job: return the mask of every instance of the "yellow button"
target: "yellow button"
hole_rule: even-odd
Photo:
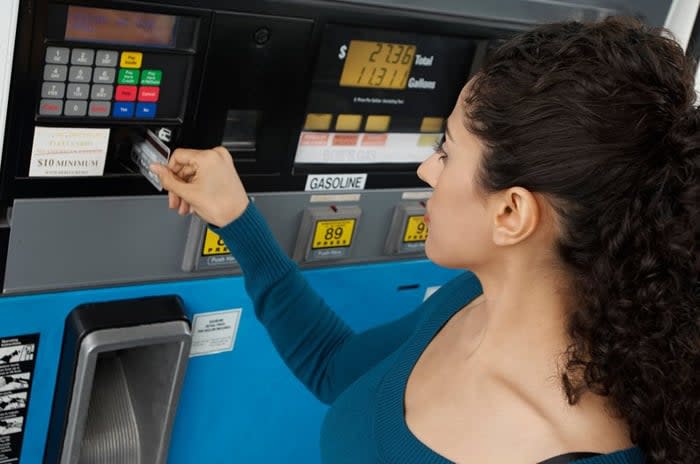
[[[404,234],[403,241],[406,242],[413,242],[426,241],[428,233],[428,228],[425,222],[423,216],[409,216],[407,222]]]
[[[328,131],[330,128],[332,118],[332,114],[308,113],[306,119],[304,126],[304,130]]]
[[[339,220],[325,220],[317,221],[313,238],[312,249],[349,247],[351,245],[356,219],[341,219]]]
[[[341,114],[337,116],[336,127],[336,131],[359,131],[361,125],[362,119],[362,115],[352,114]]]
[[[141,52],[128,52],[124,51],[126,52],[122,52],[121,57],[120,66],[124,68],[141,68],[143,55]]]
[[[370,115],[367,119],[365,126],[365,130],[368,132],[384,132],[388,131],[389,126],[391,117],[387,115]]]
[[[202,256],[207,256],[228,254],[230,253],[223,240],[219,235],[213,232],[207,228],[205,237],[201,252]]]
[[[444,118],[440,117],[423,117],[421,125],[420,132],[443,132],[443,126]]]
[[[438,143],[442,136],[439,134],[423,134],[419,136],[417,144],[419,146],[433,146]]]

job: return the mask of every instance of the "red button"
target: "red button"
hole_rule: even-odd
[[[41,105],[41,111],[46,112],[57,112],[61,109],[59,105],[54,103],[46,103]]]
[[[109,113],[110,105],[106,103],[92,102],[91,101],[89,111],[90,115],[103,114],[107,114]]]
[[[138,101],[147,102],[157,102],[159,98],[160,87],[152,86],[143,86],[139,88]]]
[[[121,85],[116,86],[115,101],[135,101],[137,94],[137,86]]]

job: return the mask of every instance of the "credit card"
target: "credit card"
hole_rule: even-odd
[[[146,129],[145,140],[150,143],[152,147],[158,152],[168,161],[170,156],[171,151],[169,147],[154,133],[150,129]]]
[[[162,186],[158,177],[155,173],[150,170],[150,164],[160,164],[167,165],[170,153],[170,149],[161,141],[150,130],[146,130],[145,138],[138,137],[134,137],[131,158],[137,166],[142,175],[152,183],[157,190],[162,191]]]

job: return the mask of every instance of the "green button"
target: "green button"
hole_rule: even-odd
[[[157,86],[160,85],[162,76],[162,70],[149,70],[143,69],[141,76],[141,80],[140,84],[143,85]]]
[[[139,74],[139,70],[131,69],[125,69],[123,68],[119,70],[118,79],[118,84],[132,84],[134,85],[138,84]]]

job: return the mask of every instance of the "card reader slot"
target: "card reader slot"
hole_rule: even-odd
[[[115,155],[112,160],[113,162],[112,166],[115,171],[136,175],[141,175],[140,166],[138,160],[134,158],[134,153],[146,151],[153,156],[160,155],[167,161],[170,149],[162,140],[147,135],[147,129],[149,129],[153,135],[167,129],[169,134],[172,135],[172,129],[167,128],[162,128],[154,130],[150,128],[126,128],[118,134],[118,138],[114,144],[114,149]],[[156,149],[158,145],[164,147],[160,150]],[[105,174],[111,174],[111,172],[107,172],[107,168],[105,168]],[[150,143],[145,139],[153,139]]]
[[[246,110],[230,109],[227,113],[223,132],[222,145],[230,151],[237,162],[255,162],[257,158],[256,154],[257,146],[257,140],[262,112],[257,110]]]

